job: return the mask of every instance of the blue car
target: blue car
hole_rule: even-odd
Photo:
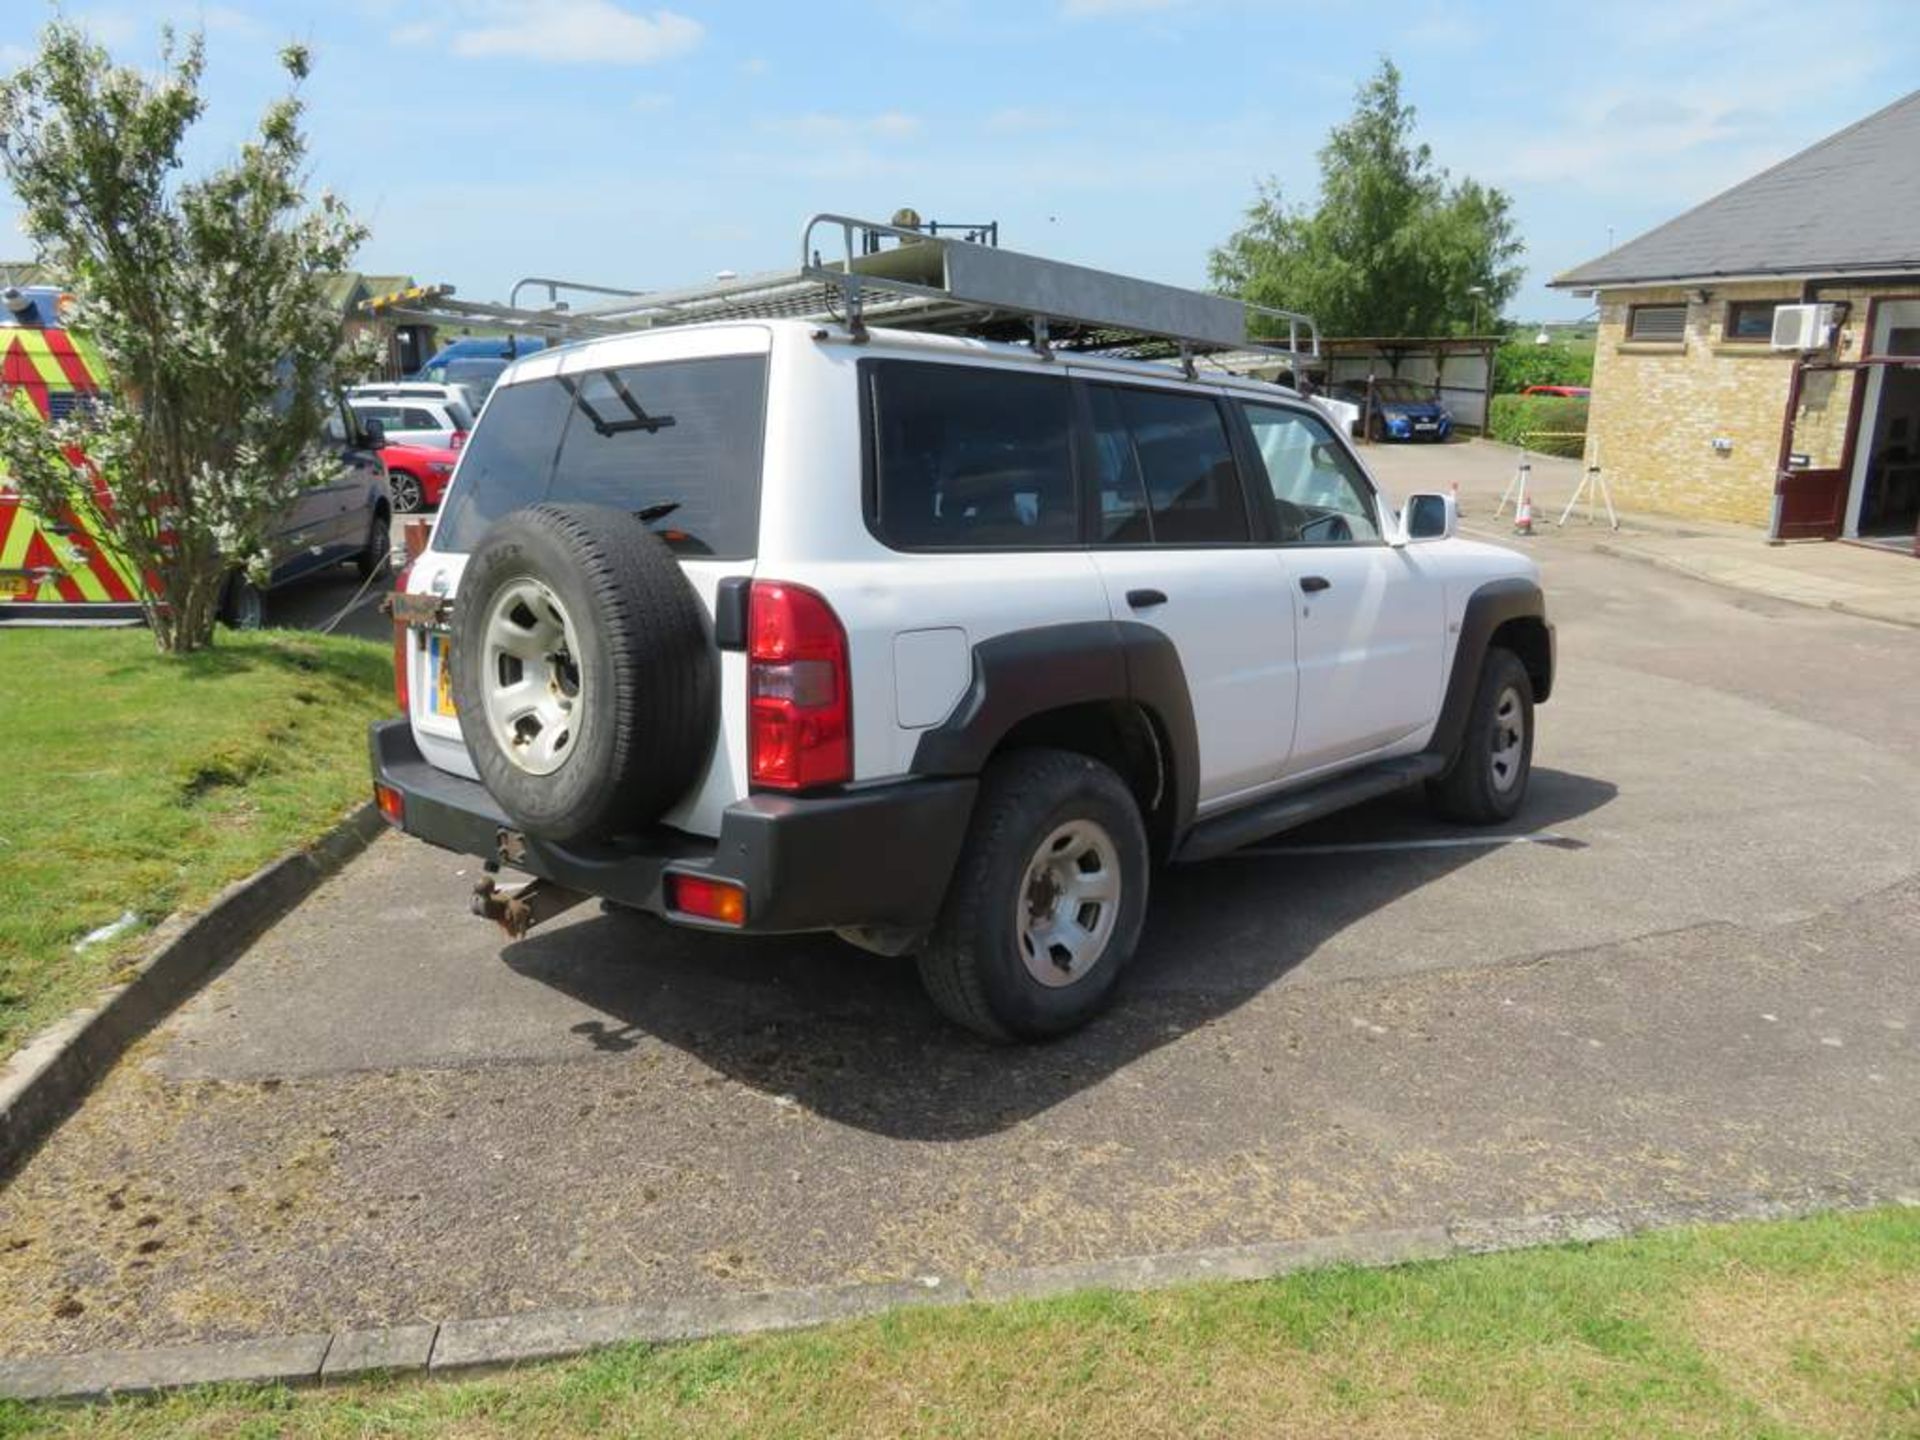
[[[470,408],[477,412],[486,399],[498,378],[512,360],[545,348],[545,340],[535,337],[516,336],[508,338],[464,338],[445,345],[409,379],[459,386],[466,392]]]
[[[1390,440],[1407,441],[1420,440],[1443,441],[1450,437],[1454,424],[1453,417],[1429,389],[1408,380],[1388,377],[1376,379],[1372,384],[1371,415],[1366,421],[1368,438],[1377,442]],[[1337,397],[1361,407],[1364,416],[1368,413],[1368,386],[1364,381],[1339,386],[1336,390]]]

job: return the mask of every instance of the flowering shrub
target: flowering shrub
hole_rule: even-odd
[[[78,27],[58,19],[43,32],[39,54],[27,67],[0,81],[0,165],[25,211],[24,229],[74,295],[66,323],[91,337],[111,377],[111,395],[47,423],[25,405],[0,403],[0,468],[42,514],[72,503],[103,546],[148,580],[142,600],[160,650],[187,651],[209,643],[224,582],[238,568],[264,580],[273,523],[331,464],[318,442],[335,394],[365,358],[341,351],[341,315],[325,299],[325,276],[345,268],[366,232],[331,193],[309,205],[302,188],[306,152],[297,87],[309,72],[306,49],[290,45],[280,56],[295,89],[266,109],[257,133],[232,161],[196,179],[178,180],[182,141],[202,112],[203,39],[165,37],[158,74],[118,65]],[[89,465],[105,479],[110,501],[84,480]]]

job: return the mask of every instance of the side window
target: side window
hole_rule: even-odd
[[[881,360],[870,367],[875,478],[872,521],[876,533],[888,544],[910,548],[998,549],[1063,548],[1078,544],[1079,522],[1072,466],[1073,393],[1065,379],[988,368]]]
[[[1320,544],[1377,541],[1382,537],[1370,487],[1324,422],[1303,412],[1247,403],[1243,408],[1268,476],[1281,540],[1290,542]]]
[[[406,408],[403,412],[403,423],[396,428],[410,430],[436,430],[447,428],[429,411],[416,408]]]
[[[1185,545],[1246,541],[1251,537],[1244,495],[1220,407],[1210,396],[1126,387],[1092,386],[1090,392],[1103,543]]]

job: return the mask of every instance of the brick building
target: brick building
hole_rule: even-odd
[[[1599,317],[1587,459],[1601,465],[1622,507],[1753,524],[1776,538],[1850,538],[1919,553],[1920,501],[1920,90],[1551,283],[1598,299]],[[1826,306],[1775,317],[1778,306]]]

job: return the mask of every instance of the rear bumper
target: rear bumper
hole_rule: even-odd
[[[809,798],[755,795],[726,808],[717,842],[660,828],[629,844],[564,847],[529,836],[512,868],[697,928],[777,933],[858,927],[923,928],[936,919],[970,819],[977,781],[963,778],[914,780],[847,794]],[[374,778],[404,797],[404,831],[450,851],[499,860],[502,834],[514,828],[482,784],[436,769],[421,756],[406,719],[373,724],[369,742]],[[739,883],[748,894],[745,926],[726,926],[673,912],[664,905],[663,882],[672,871]]]

